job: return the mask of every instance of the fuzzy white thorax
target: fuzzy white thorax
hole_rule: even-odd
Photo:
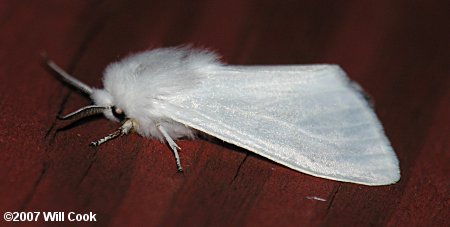
[[[220,67],[221,63],[218,60],[218,56],[214,53],[202,50],[185,48],[162,48],[155,50],[141,53],[133,55],[122,60],[111,64],[105,70],[103,80],[104,89],[94,89],[91,97],[96,104],[102,106],[114,106],[123,110],[127,117],[133,120],[137,125],[136,131],[141,135],[147,137],[155,137],[162,141],[165,140],[163,136],[157,129],[158,124],[163,125],[172,139],[177,139],[183,137],[193,138],[194,134],[193,130],[183,124],[174,121],[161,112],[161,108],[165,108],[163,100],[172,98],[171,96],[177,95],[181,92],[185,93],[201,83],[204,76],[203,70],[213,67]],[[109,120],[118,121],[114,116],[110,110],[105,110],[104,114]]]

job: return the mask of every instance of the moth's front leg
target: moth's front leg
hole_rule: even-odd
[[[131,119],[127,119],[122,125],[119,129],[103,138],[98,140],[99,141],[91,142],[90,145],[93,146],[98,146],[102,144],[120,136],[125,135],[132,131],[135,128],[134,123]]]

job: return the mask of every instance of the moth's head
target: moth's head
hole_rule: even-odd
[[[113,121],[121,122],[127,118],[127,116],[123,108],[117,105],[114,101],[110,93],[107,91],[103,89],[94,89],[91,95],[91,98],[93,101],[97,106],[108,107],[102,111],[106,118]]]
[[[91,93],[91,97],[95,104],[89,106],[83,107],[71,113],[60,118],[64,120],[77,120],[89,116],[103,113],[107,119],[118,122],[122,122],[128,118],[123,108],[119,107],[120,106],[115,105],[111,96],[107,91],[100,89],[93,89],[93,92]]]
[[[94,89],[73,77],[67,73],[52,61],[49,59],[44,59],[47,66],[53,70],[66,82],[76,88],[80,91],[90,96],[93,101],[95,105],[86,106],[79,109],[71,113],[66,115],[58,118],[65,120],[77,120],[89,116],[103,113],[107,119],[114,121],[121,122],[127,119],[126,112],[123,108],[115,104],[113,99],[109,92],[103,89]]]
[[[67,115],[58,118],[65,120],[77,120],[89,116],[103,113],[108,119],[119,122],[122,122],[122,126],[118,130],[99,140],[90,144],[93,146],[97,146],[110,140],[134,131],[139,127],[136,121],[128,118],[124,109],[117,105],[109,92],[103,89],[94,89],[80,81],[70,75],[49,59],[44,56],[44,62],[47,66],[58,74],[62,80],[63,80],[80,91],[90,96],[93,101],[94,101],[95,105],[83,107]]]

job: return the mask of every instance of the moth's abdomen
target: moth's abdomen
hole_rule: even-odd
[[[174,121],[170,120],[168,121],[162,121],[146,122],[138,123],[139,125],[137,129],[137,133],[145,137],[154,138],[158,139],[162,142],[164,141],[164,137],[161,133],[157,128],[158,124],[164,127],[171,138],[176,139],[184,138],[193,139],[196,137],[196,131],[189,127]]]

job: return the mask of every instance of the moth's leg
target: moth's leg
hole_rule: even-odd
[[[125,121],[120,128],[120,129],[122,133],[122,135],[126,135],[127,134],[135,129],[135,124],[133,120],[129,119],[125,120]]]
[[[180,161],[180,158],[177,149],[181,149],[168,134],[164,127],[159,124],[158,123],[157,127],[159,131],[164,137],[166,141],[172,150],[174,154],[178,171],[181,172],[183,171]]]
[[[90,143],[91,146],[98,146],[108,141],[123,135],[125,135],[127,134],[134,128],[133,121],[128,119],[128,120],[125,121],[119,129],[105,137],[97,141],[93,142]]]
[[[114,132],[108,135],[103,138],[102,138],[97,141],[92,142],[91,141],[90,146],[94,146],[95,147],[100,145],[108,141],[118,137],[122,135],[122,131],[123,130],[119,129]]]

